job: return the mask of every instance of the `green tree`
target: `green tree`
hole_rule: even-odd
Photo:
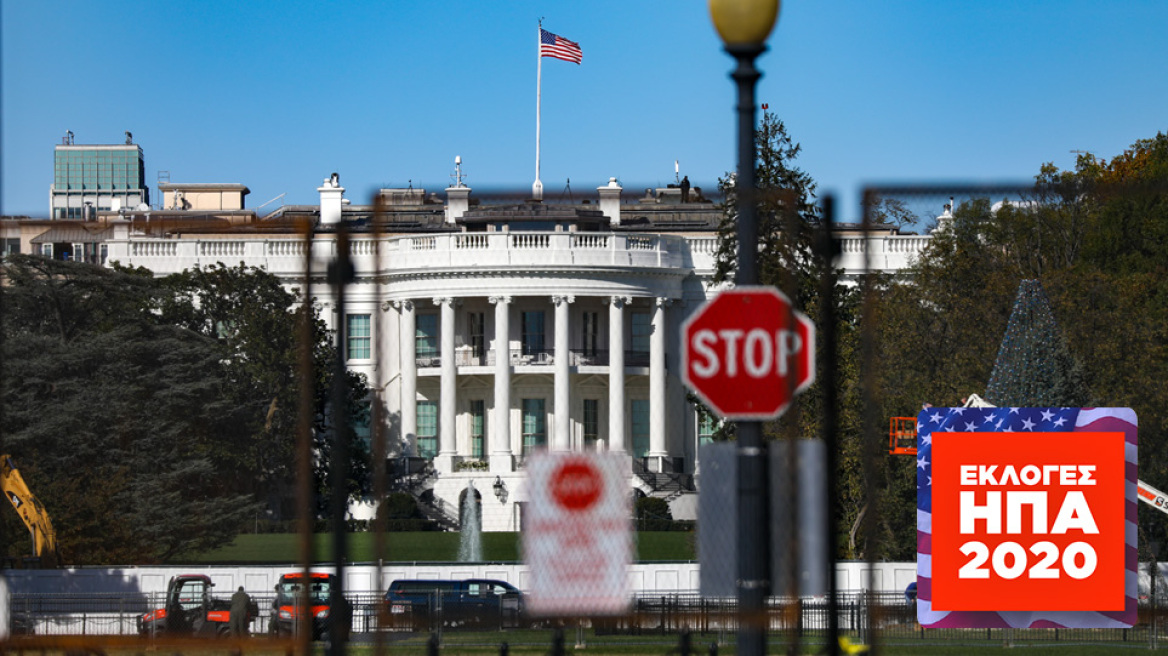
[[[1000,406],[1033,407],[1056,406],[1082,407],[1090,404],[1091,396],[1085,382],[1083,369],[1071,353],[1050,309],[1046,296],[1038,280],[1023,280],[1019,286],[1018,294],[985,394],[986,400]]]
[[[304,305],[295,293],[285,288],[277,277],[256,267],[216,265],[190,269],[162,280],[169,292],[162,304],[162,318],[220,342],[232,356],[224,362],[233,384],[228,391],[239,422],[244,426],[245,438],[222,456],[224,466],[241,474],[236,481],[239,490],[265,500],[277,518],[295,517],[294,487],[297,410],[302,378],[299,368],[301,324],[305,308],[312,310],[312,358],[313,412],[314,488],[320,513],[327,510],[329,464],[333,438],[329,404],[336,359],[335,333],[328,330],[311,303]],[[349,497],[356,500],[369,492],[368,446],[350,431]],[[363,376],[346,371],[347,412],[353,423],[368,422],[370,390]]]
[[[160,322],[153,309],[161,290],[149,275],[27,256],[11,256],[3,263],[5,449],[14,456],[25,478],[52,516],[64,563],[77,565],[122,562],[159,562],[185,552],[217,547],[230,540],[256,507],[249,496],[233,492],[211,454],[228,448],[239,435],[223,390],[231,384],[220,364],[227,354],[217,343],[190,331]],[[23,535],[9,514],[5,519],[8,536]],[[23,541],[13,540],[8,546],[10,555],[23,553]]]
[[[757,155],[755,176],[757,189],[759,254],[758,264],[759,284],[777,286],[799,307],[804,307],[815,291],[814,263],[805,255],[811,252],[816,228],[819,222],[819,210],[815,203],[815,183],[811,176],[793,164],[802,147],[790,137],[783,122],[773,113],[768,111],[764,115],[756,133]],[[719,179],[720,189],[724,196],[723,219],[720,225],[714,282],[720,283],[732,280],[737,264],[737,199],[734,174]]]

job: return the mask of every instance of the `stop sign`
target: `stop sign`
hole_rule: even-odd
[[[683,379],[705,404],[726,420],[760,420],[777,418],[788,408],[795,394],[809,387],[814,379],[814,324],[804,315],[794,310],[786,296],[773,287],[757,286],[724,291],[698,309],[683,325]]]

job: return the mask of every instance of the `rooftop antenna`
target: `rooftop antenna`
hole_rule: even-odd
[[[675,160],[675,183],[679,183],[680,182],[679,173],[679,160]]]
[[[455,173],[451,176],[455,182],[454,186],[458,188],[465,187],[463,183],[463,175],[461,169],[461,157],[456,155],[455,162],[456,168]]]
[[[133,143],[133,137],[131,132],[127,130],[126,132],[125,130],[125,144],[128,145],[132,145]]]
[[[63,145],[74,145],[74,134],[71,130],[67,130],[65,136],[62,141]]]
[[[413,187],[412,186],[412,179],[409,179],[408,184],[408,190],[412,191]]]
[[[570,178],[566,178],[566,184],[564,192],[561,197],[561,198],[566,195],[570,203],[573,199],[570,184]]]

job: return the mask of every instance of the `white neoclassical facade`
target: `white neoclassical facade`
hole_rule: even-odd
[[[366,375],[387,411],[395,487],[419,496],[428,512],[455,527],[470,483],[480,492],[483,530],[519,530],[525,500],[523,461],[537,450],[607,450],[630,454],[634,464],[633,488],[670,499],[677,517],[692,516],[698,445],[714,430],[689,402],[680,378],[681,322],[711,295],[720,209],[703,199],[683,203],[679,188],[656,189],[631,198],[613,181],[597,189],[597,199],[579,203],[473,202],[466,186],[451,187],[442,200],[419,190],[381,190],[379,207],[348,205],[336,174],[319,188],[320,206],[287,206],[246,226],[201,231],[185,222],[180,230],[166,230],[158,220],[147,233],[140,222],[112,220],[107,261],[148,268],[159,275],[220,262],[260,267],[283,278],[289,287],[304,292],[306,259],[315,273],[311,293],[332,328],[346,332],[348,366]],[[840,267],[849,272],[861,271],[866,250],[873,267],[891,272],[906,267],[930,237],[884,232],[844,236]],[[356,281],[348,288],[342,317],[323,275],[336,253],[340,224],[349,231]],[[310,243],[290,227],[300,220],[317,226]]]

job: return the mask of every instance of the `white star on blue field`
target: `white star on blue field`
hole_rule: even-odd
[[[1042,408],[994,407],[990,408],[927,408],[918,415],[917,468],[918,511],[931,513],[932,457],[932,432],[1056,432],[1068,430],[1074,427],[1080,408]]]

